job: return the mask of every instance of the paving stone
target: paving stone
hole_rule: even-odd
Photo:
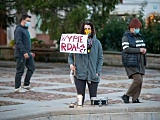
[[[0,113],[0,117],[4,119],[20,119],[24,118],[28,120],[29,119],[48,119],[52,118],[56,119],[65,118],[64,113],[69,118],[69,114],[72,114],[72,118],[78,119],[75,117],[78,116],[84,115],[84,120],[90,113],[95,114],[90,118],[96,119],[99,115],[99,119],[105,118],[106,111],[111,111],[119,117],[121,112],[125,112],[129,110],[142,113],[148,111],[147,115],[149,116],[151,111],[154,112],[156,120],[159,117],[156,112],[159,111],[160,113],[160,70],[146,69],[146,75],[144,76],[144,80],[142,90],[140,97],[141,102],[143,103],[137,104],[128,103],[130,104],[124,104],[121,97],[127,90],[132,81],[132,80],[127,78],[124,67],[103,66],[102,68],[101,79],[100,83],[98,87],[98,97],[104,97],[102,96],[108,97],[108,105],[102,107],[94,106],[96,107],[90,105],[88,87],[86,87],[86,91],[85,102],[83,108],[79,109],[77,108],[69,109],[69,103],[76,103],[76,92],[75,85],[70,82],[69,75],[70,71],[67,63],[36,63],[36,69],[32,77],[31,81],[31,85],[35,90],[34,92],[18,93],[14,93],[14,85],[15,65],[16,65],[14,61],[0,61],[0,105],[1,106]],[[101,115],[97,112],[103,112],[101,111],[105,112]],[[127,115],[128,114],[124,113],[125,118],[127,119]],[[22,80],[23,85],[23,80],[25,75],[23,75]],[[130,113],[128,115],[137,116]],[[1,64],[3,64],[3,67],[1,67]]]

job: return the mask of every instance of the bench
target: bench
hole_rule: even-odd
[[[32,44],[32,52],[36,54],[36,56],[40,56],[39,55],[44,57],[45,62],[48,62],[49,58],[50,55],[54,53],[52,52],[55,52],[57,48],[53,45],[51,44]]]

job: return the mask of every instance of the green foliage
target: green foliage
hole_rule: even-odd
[[[62,33],[79,33],[80,26],[83,21],[87,20],[91,21],[95,25],[96,35],[101,42],[104,50],[121,51],[121,40],[123,33],[127,30],[127,26],[129,22],[133,17],[133,16],[126,15],[122,17],[114,16],[109,16],[110,11],[114,10],[116,4],[118,4],[119,0],[0,0],[0,17],[1,15],[0,23],[0,27],[5,29],[8,26],[12,25],[15,21],[14,20],[16,16],[17,24],[21,15],[27,13],[28,10],[39,17],[39,21],[37,23],[36,28],[40,23],[40,30],[44,33],[49,33],[51,39],[55,39],[59,40]],[[147,52],[154,53],[160,53],[160,39],[159,41],[160,35],[159,33],[160,29],[160,23],[157,21],[160,21],[160,15],[157,15],[154,20],[149,20],[148,27],[143,19],[144,14],[143,13],[146,6],[147,2],[141,3],[141,8],[137,16],[142,23],[143,27],[141,30],[142,35],[145,37],[147,44]],[[34,39],[32,39],[32,43],[41,44],[44,42],[41,40]],[[12,9],[18,10],[13,14],[9,14]],[[14,45],[13,40],[10,43],[12,47]]]
[[[36,38],[32,38],[31,41],[32,44],[44,44],[43,40],[39,40]],[[11,40],[8,45],[10,47],[14,48],[15,44],[15,40]]]
[[[9,47],[10,47],[14,48],[15,44],[15,40],[11,40],[9,43]]]
[[[43,44],[44,43],[43,40],[39,40],[36,38],[32,38],[31,41],[32,44]]]
[[[116,16],[111,16],[113,17],[110,17],[103,30],[101,34],[102,34],[102,37],[98,39],[100,40],[102,44],[103,50],[116,51],[121,51],[121,40],[124,33],[127,29],[128,21],[129,21],[134,17],[130,16],[125,16],[126,19],[125,20],[120,17]],[[147,47],[147,52],[149,53],[153,53],[160,54],[160,33],[159,35],[160,27],[160,23],[158,22],[160,19],[160,15],[158,16],[157,17],[157,22],[155,21],[150,23],[147,27],[145,26],[144,25],[140,32],[142,34],[146,41]],[[143,25],[145,21],[142,21],[142,23]]]
[[[81,5],[77,5],[77,7],[76,7],[69,12],[64,21],[64,26],[63,24],[64,31],[62,32],[67,33],[79,33],[79,30],[82,22],[88,17],[87,14],[90,13],[87,9],[85,5],[86,4],[79,4]]]
[[[134,16],[125,15],[120,17],[116,16],[112,16],[108,19],[106,25],[105,23],[104,29],[101,29],[101,32],[98,32],[97,35],[102,44],[102,46],[104,50],[117,51],[121,51],[121,40],[124,33],[127,29],[128,24],[133,17]],[[146,41],[147,47],[147,52],[149,53],[153,53],[160,54],[160,36],[159,31],[160,33],[160,22],[159,24],[160,18],[160,14],[156,14],[154,17],[154,19],[148,19],[148,25],[146,26],[145,20],[142,19],[144,15],[144,13],[143,15],[144,9],[147,4],[145,1],[143,4],[142,2],[141,8],[138,15],[137,15],[140,20],[142,23],[142,28],[140,33],[143,35]],[[126,19],[121,19],[124,18]]]
[[[103,49],[105,50],[120,51],[121,51],[121,40],[123,35],[127,28],[127,20],[122,19],[122,17],[115,16],[111,16],[107,23],[106,24],[101,34],[104,35],[100,38],[99,38],[102,44]]]
[[[145,6],[146,8],[147,2],[145,2],[141,4],[141,8],[139,12],[139,17],[138,17],[140,20],[142,24],[142,28],[141,32],[144,37],[146,41],[147,47],[147,52],[150,53],[155,53],[160,54],[160,33],[159,35],[160,29],[160,22],[159,24],[160,18],[160,14],[151,14],[155,17],[152,19],[149,17],[147,20],[148,22],[146,26],[145,20],[142,19],[144,15],[143,13],[144,11]]]
[[[92,21],[95,25],[98,34],[100,32],[105,23],[108,18],[109,14],[109,12],[115,8],[115,4],[117,4],[119,0],[100,0],[102,1],[96,0],[46,0],[22,0],[10,0],[11,5],[10,3],[10,8],[18,10],[17,11],[15,15],[14,13],[14,17],[16,16],[18,22],[20,17],[23,14],[27,13],[28,10],[32,13],[40,17],[41,24],[40,26],[40,30],[44,32],[48,32],[52,40],[53,39],[59,39],[62,33],[77,32],[79,31],[80,25],[83,21],[87,20],[87,19]],[[9,0],[4,0],[4,2],[9,1]]]
[[[147,46],[147,52],[149,53],[153,53],[160,54],[160,32],[159,34],[160,30],[160,23],[158,22],[154,22],[156,23],[151,24],[146,28],[142,31],[142,33],[146,40]]]
[[[119,0],[93,0],[95,1],[91,0],[88,0],[88,5],[92,11],[90,15],[90,17],[91,15],[90,20],[94,23],[98,39],[99,37],[100,39],[103,35],[102,32],[106,23],[108,20],[110,11],[114,10],[115,9],[115,5],[118,4]]]

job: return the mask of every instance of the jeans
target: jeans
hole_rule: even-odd
[[[87,83],[89,89],[90,99],[92,97],[96,97],[97,95],[98,82],[92,82],[90,83],[86,80],[77,79],[75,76],[75,85],[77,90],[77,94],[81,94],[83,96],[82,105],[84,102],[85,97],[85,93],[86,83]]]
[[[24,56],[20,56],[22,57],[17,57],[16,60],[17,64],[16,68],[15,83],[15,89],[19,88],[21,85],[21,79],[24,72],[25,67],[26,65],[27,69],[26,75],[24,81],[24,86],[28,86],[30,84],[30,80],[35,69],[34,58],[32,56],[27,59],[24,58]]]

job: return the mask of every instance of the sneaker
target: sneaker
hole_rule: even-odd
[[[30,85],[27,86],[23,86],[23,88],[29,91],[34,91],[33,87],[32,89]]]
[[[25,90],[20,87],[16,89],[15,88],[15,92],[17,93],[20,92],[18,93],[23,93],[27,91]]]
[[[142,103],[138,100],[140,99],[136,99],[135,101],[132,101],[132,103]]]
[[[129,96],[125,95],[124,95],[121,97],[124,102],[125,103],[129,103]]]

